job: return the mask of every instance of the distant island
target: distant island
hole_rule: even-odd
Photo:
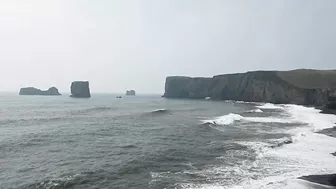
[[[87,81],[73,81],[71,85],[71,96],[69,97],[78,98],[90,98],[91,96],[89,85],[89,82]]]
[[[25,88],[21,88],[19,94],[20,95],[37,95],[52,96],[61,95],[56,87],[52,87],[45,91],[32,87],[27,87]]]
[[[241,73],[218,75],[211,78],[198,77],[172,76],[166,78],[165,91],[163,97],[170,98],[213,99],[214,100],[231,100],[253,102],[268,102],[278,104],[288,104],[311,105],[319,107],[324,106],[331,107],[330,101],[334,101],[333,95],[334,97],[336,94],[336,70],[324,70],[302,69],[286,71],[254,71],[243,73]]]
[[[126,91],[126,95],[129,96],[135,96],[136,94],[137,93],[133,90],[128,90],[130,91]]]

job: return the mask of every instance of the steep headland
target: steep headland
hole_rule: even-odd
[[[88,81],[74,81],[73,83],[72,81],[71,88],[71,96],[69,97],[80,98],[90,98],[91,96],[90,92],[89,83]]]
[[[50,96],[61,95],[56,87],[52,87],[45,91],[32,87],[28,87],[26,88],[21,88],[19,94],[20,95],[39,95]]]
[[[197,77],[195,78],[179,76],[171,76],[166,78],[165,91],[164,97],[169,98],[182,98],[203,99],[207,97],[216,100],[230,100],[245,101],[278,103],[287,103],[305,105],[312,105],[321,106],[327,104],[329,96],[335,93],[336,89],[336,70],[317,70],[299,69],[301,70],[283,71],[255,71],[242,73],[219,75],[209,78],[205,78]]]

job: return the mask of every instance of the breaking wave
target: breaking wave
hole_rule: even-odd
[[[283,118],[271,117],[244,117],[238,114],[231,113],[223,116],[215,117],[214,119],[202,120],[203,124],[222,125],[228,125],[232,124],[236,121],[242,121],[260,123],[297,123],[300,121]]]
[[[158,109],[151,112],[153,114],[163,114],[171,112],[170,111],[166,109]]]
[[[234,123],[236,121],[242,120],[244,118],[240,115],[231,113],[230,114],[214,118],[215,119],[203,120],[204,125],[205,124],[222,125],[228,125]]]
[[[145,115],[149,115],[154,116],[164,115],[171,114],[172,112],[171,110],[165,109],[158,109],[145,113]]]
[[[260,109],[255,109],[247,111],[249,113],[260,113],[264,112]]]
[[[255,107],[262,109],[275,109],[284,110],[284,107],[283,107],[279,105],[275,105],[270,103],[265,103],[267,104],[260,105]]]

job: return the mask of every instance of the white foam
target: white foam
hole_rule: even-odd
[[[325,174],[332,174],[336,173],[336,158],[330,154],[336,151],[336,139],[328,136],[316,133],[314,132],[322,129],[334,127],[336,120],[336,115],[320,114],[317,109],[294,105],[279,105],[265,104],[257,107],[263,109],[282,109],[288,116],[284,118],[266,117],[239,117],[239,121],[264,122],[289,123],[306,123],[287,131],[292,137],[293,143],[285,145],[279,148],[269,148],[269,144],[261,142],[240,142],[244,145],[247,145],[257,153],[257,159],[250,167],[242,166],[236,166],[232,167],[234,172],[228,172],[226,167],[218,167],[211,170],[203,170],[205,174],[211,171],[217,175],[224,174],[224,178],[234,178],[234,174],[240,174],[245,180],[230,184],[225,183],[224,186],[221,182],[210,184],[198,184],[184,185],[184,188],[197,188],[212,189],[219,188],[242,189],[276,189],[280,188],[287,189],[300,189],[313,188],[326,189],[330,187],[297,179],[298,177],[306,175]],[[255,172],[250,170],[261,170]]]
[[[319,110],[312,107],[307,107],[296,105],[285,105],[285,107],[286,111],[290,114],[291,118],[308,124],[313,132],[324,129],[329,128],[333,128],[331,127],[335,126],[336,120],[336,116],[331,114],[321,114]]]
[[[260,109],[255,109],[251,110],[247,111],[247,112],[252,113],[260,113],[264,112]]]
[[[265,103],[267,104],[260,105],[255,107],[262,109],[283,109],[285,108],[281,106],[283,105],[276,105],[269,103]]]
[[[207,120],[203,120],[203,123],[208,123],[218,125],[228,125],[234,123],[234,121],[237,121],[242,119],[244,118],[240,115],[231,113],[223,116],[217,117],[213,119]]]
[[[296,123],[294,122],[296,121],[287,119],[283,118],[269,117],[244,117],[243,119],[250,122],[265,123]]]
[[[290,119],[273,117],[244,117],[238,114],[235,114],[231,113],[223,116],[216,117],[213,119],[204,120],[201,122],[217,125],[228,125],[232,124],[236,121],[243,121],[261,123],[292,123],[299,122],[294,119]]]

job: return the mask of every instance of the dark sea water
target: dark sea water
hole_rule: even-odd
[[[299,159],[294,155],[298,148],[305,154],[305,141],[292,137],[303,136],[302,131],[309,132],[313,126],[300,119],[301,114],[295,115],[295,111],[311,115],[318,116],[312,109],[307,110],[302,107],[233,102],[198,100],[174,100],[161,98],[157,95],[116,98],[116,95],[95,95],[90,99],[74,99],[67,96],[21,96],[5,93],[0,95],[0,188],[100,188],[132,188],[136,189],[149,188],[155,189],[168,188],[250,188],[254,186],[267,187],[278,181],[294,178],[300,173],[312,173],[319,171],[304,160]],[[332,172],[335,168],[321,169],[325,172]],[[290,140],[294,144],[283,144]],[[317,149],[314,153],[320,153]]]

